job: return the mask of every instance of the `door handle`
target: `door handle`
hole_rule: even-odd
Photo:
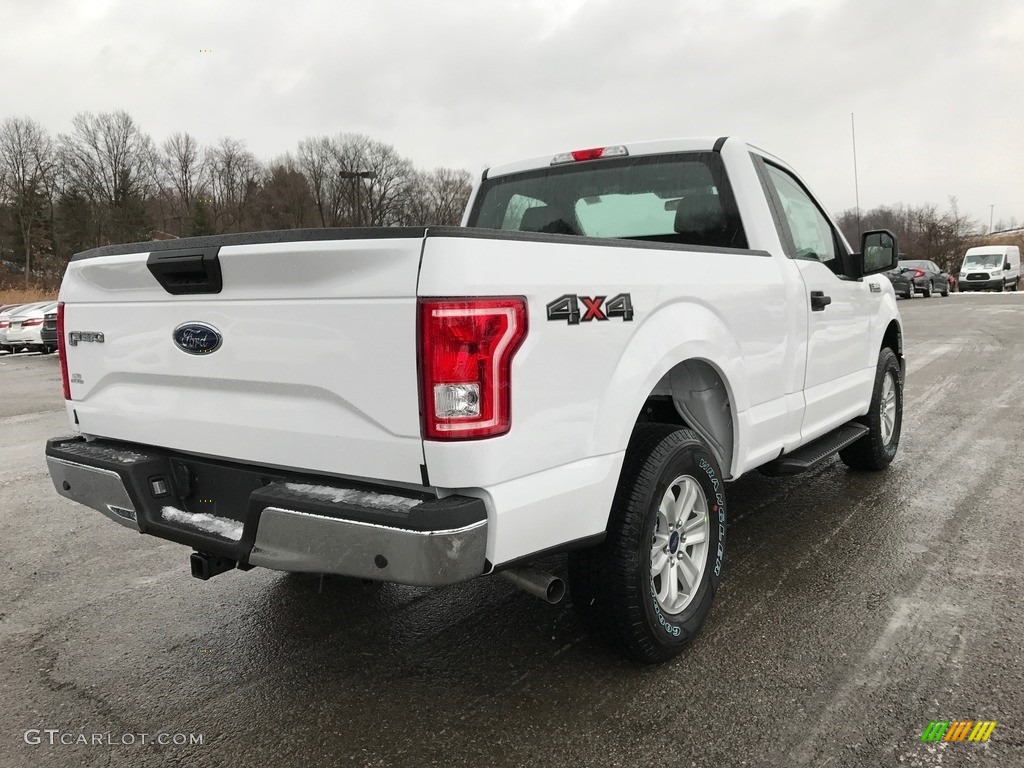
[[[826,296],[823,291],[811,291],[810,295],[811,307],[811,311],[823,311],[830,304],[832,300],[830,296]]]

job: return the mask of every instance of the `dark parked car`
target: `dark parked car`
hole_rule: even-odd
[[[923,294],[926,298],[931,297],[933,293],[939,293],[943,296],[948,296],[950,287],[949,282],[949,275],[933,262],[928,260],[898,260],[898,266],[910,269],[910,275],[913,279],[915,292]]]
[[[41,339],[44,346],[44,351],[55,351],[57,347],[57,312],[54,310],[44,314],[43,323],[41,331]]]
[[[898,267],[884,273],[892,284],[896,295],[908,299],[913,298],[915,291],[913,277],[913,271],[905,267]]]

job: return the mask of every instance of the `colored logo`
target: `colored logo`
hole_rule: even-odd
[[[210,354],[220,348],[223,339],[220,333],[213,326],[203,323],[193,322],[183,324],[174,329],[172,336],[174,342],[180,349],[189,354],[200,355]]]
[[[931,721],[920,737],[921,742],[961,742],[965,741],[976,742],[987,742],[998,723],[995,721]]]

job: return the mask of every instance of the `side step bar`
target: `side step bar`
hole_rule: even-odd
[[[868,427],[858,422],[851,421],[835,430],[788,454],[783,455],[759,468],[761,473],[772,477],[802,473],[834,455],[840,450],[855,442],[869,432]]]

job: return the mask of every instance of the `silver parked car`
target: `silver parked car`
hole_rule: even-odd
[[[25,349],[46,353],[55,351],[55,347],[44,344],[42,337],[42,330],[45,314],[55,309],[58,302],[48,301],[24,305],[0,317],[0,348],[10,352],[17,352]]]

